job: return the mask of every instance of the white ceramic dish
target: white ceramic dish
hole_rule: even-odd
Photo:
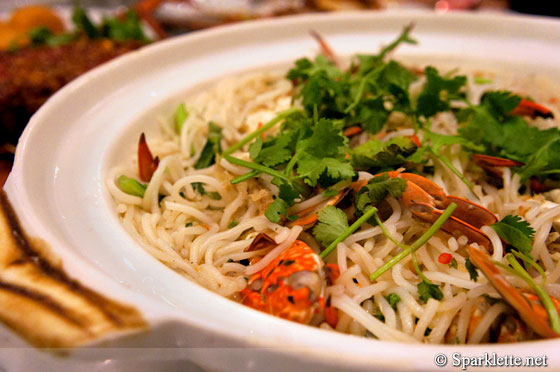
[[[362,370],[427,371],[434,369],[434,355],[442,352],[450,358],[449,369],[453,352],[475,357],[489,351],[502,355],[547,355],[549,367],[560,370],[559,340],[506,345],[454,346],[407,345],[362,339],[303,326],[257,312],[221,297],[183,278],[150,256],[121,228],[104,185],[105,172],[132,146],[132,139],[143,128],[149,127],[157,115],[171,112],[181,97],[204,84],[223,76],[279,64],[289,64],[298,57],[314,55],[318,48],[307,32],[313,28],[323,35],[340,55],[376,51],[382,43],[389,41],[411,20],[417,24],[413,35],[421,42],[419,46],[404,46],[397,52],[401,56],[442,59],[539,72],[560,80],[560,22],[548,19],[490,15],[405,13],[342,13],[326,15],[309,15],[246,23],[209,30],[162,42],[122,57],[77,79],[51,98],[32,119],[18,145],[15,164],[5,189],[27,234],[44,239],[62,260],[66,271],[86,285],[108,296],[136,306],[150,323],[150,331],[136,336],[113,339],[102,343],[115,349],[78,350],[61,360],[29,349],[0,350],[0,367],[12,371],[38,370],[49,362],[59,371],[72,369],[81,363],[86,370],[120,370],[125,367],[138,371],[158,365],[196,369],[195,364],[212,371]],[[3,331],[5,345],[20,347],[26,345],[9,331]],[[122,350],[118,347],[143,348]]]

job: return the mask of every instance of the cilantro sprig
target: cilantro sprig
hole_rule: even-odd
[[[542,130],[527,123],[523,117],[512,114],[512,110],[522,101],[520,97],[508,91],[489,91],[484,94],[479,105],[473,105],[469,103],[469,107],[457,113],[457,119],[463,123],[459,130],[460,137],[468,144],[476,144],[479,148],[473,152],[519,161],[525,165],[512,169],[521,175],[523,181],[535,176],[545,177],[550,174],[560,172],[560,130],[553,128]]]
[[[434,298],[434,299],[439,301],[443,298],[443,294],[440,288],[440,286],[433,283],[423,274],[419,267],[415,253],[413,251],[412,256],[412,262],[415,270],[420,277],[421,281],[417,286],[419,298],[426,304],[430,298]]]
[[[385,198],[389,194],[396,198],[400,197],[407,187],[407,181],[398,177],[390,177],[386,172],[369,180],[367,184],[360,189],[355,198],[356,210],[358,215],[364,214],[372,205],[375,205]]]
[[[417,79],[413,73],[396,61],[385,61],[386,56],[397,47],[403,43],[417,44],[410,36],[413,25],[407,25],[396,39],[384,48],[378,54],[368,55],[358,55],[350,68],[344,71],[339,68],[324,56],[319,56],[313,61],[306,58],[299,59],[288,73],[287,78],[293,81],[297,88],[297,95],[309,117],[316,108],[320,118],[326,118],[340,121],[343,127],[358,125],[370,133],[378,133],[383,127],[392,111],[411,112],[408,89],[411,83]]]
[[[303,115],[299,109],[294,108],[281,113],[269,122],[257,130],[251,133],[223,153],[223,157],[231,163],[243,166],[253,170],[244,176],[233,179],[234,183],[247,180],[261,173],[266,173],[273,177],[273,183],[279,187],[279,193],[274,201],[267,209],[265,215],[273,222],[280,222],[283,216],[287,216],[287,209],[293,205],[295,199],[306,196],[310,187],[328,187],[341,181],[350,179],[355,176],[355,172],[346,155],[349,151],[348,140],[342,133],[342,128],[332,120],[326,119],[310,119]],[[250,142],[249,153],[252,162],[246,161],[230,155]],[[282,130],[275,136],[268,136],[264,141],[261,135],[283,121]]]
[[[194,169],[203,169],[209,167],[215,163],[216,155],[221,152],[221,147],[220,143],[222,139],[222,128],[213,122],[208,122],[208,130],[207,141],[204,146],[197,161],[194,165]]]

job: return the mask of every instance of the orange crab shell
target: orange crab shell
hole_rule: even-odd
[[[314,314],[321,309],[322,298],[321,293],[314,293],[306,286],[293,286],[290,279],[301,272],[315,273],[322,283],[322,263],[317,254],[304,242],[296,240],[293,245],[281,254],[262,270],[251,277],[246,288],[241,292],[244,304],[258,310],[286,319],[303,323],[309,323]],[[250,289],[258,280],[262,280],[262,287],[257,290]]]

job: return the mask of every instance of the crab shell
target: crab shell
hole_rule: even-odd
[[[266,267],[251,277],[246,288],[241,293],[243,304],[258,310],[286,319],[306,324],[310,322],[314,315],[319,313],[324,306],[323,293],[326,286],[326,282],[323,271],[323,264],[319,256],[304,242],[297,240]]]

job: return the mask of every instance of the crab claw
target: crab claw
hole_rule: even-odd
[[[553,338],[560,337],[560,335],[551,328],[548,317],[541,304],[540,301],[536,301],[536,297],[533,293],[526,294],[522,293],[509,282],[493,262],[488,254],[471,244],[468,249],[471,262],[487,277],[490,282],[503,298],[507,302],[516,310],[521,318],[531,329],[544,338]],[[535,297],[532,301],[531,295]]]
[[[511,111],[512,114],[517,115],[529,116],[533,118],[539,117],[546,118],[555,118],[551,110],[541,105],[526,99],[522,99],[518,106]]]
[[[518,161],[497,157],[488,155],[480,154],[473,154],[472,157],[473,161],[479,166],[488,172],[498,177],[501,177],[503,172],[499,169],[496,168],[500,167],[519,167],[524,165],[524,163]]]
[[[473,154],[472,157],[476,164],[482,167],[486,166],[493,167],[517,167],[525,165],[523,162],[487,155],[481,154]]]
[[[451,217],[446,221],[442,227],[443,230],[457,237],[463,235],[467,237],[469,242],[476,243],[484,247],[488,250],[491,246],[490,239],[479,229],[483,226],[497,222],[497,217],[487,209],[477,204],[465,199],[459,197],[446,195],[438,185],[424,177],[410,173],[403,173],[389,172],[390,177],[398,177],[407,180],[407,189],[403,192],[402,197],[404,204],[408,206],[413,214],[422,220],[433,223],[452,202],[456,204],[457,208]]]
[[[138,147],[138,163],[140,179],[145,182],[149,182],[159,163],[159,158],[156,156],[154,159],[149,148],[146,141],[144,132],[142,133],[139,140]]]

